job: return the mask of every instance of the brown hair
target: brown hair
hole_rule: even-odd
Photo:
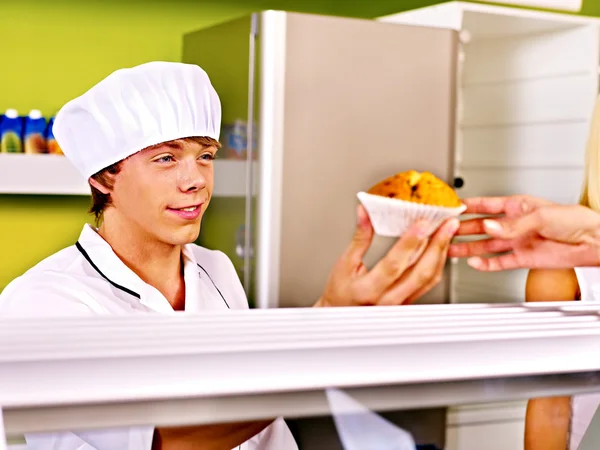
[[[103,193],[90,184],[92,200],[92,205],[89,212],[95,216],[96,225],[100,221],[104,212],[107,207],[111,206],[111,200],[110,193],[106,194]],[[109,166],[98,172],[90,177],[108,189],[112,189],[114,185],[114,177],[120,172],[122,164],[124,160],[122,160]],[[220,143],[214,139],[209,137],[190,137],[176,140],[196,142],[205,148],[213,146],[220,148]],[[163,143],[148,147],[150,149],[163,144]]]

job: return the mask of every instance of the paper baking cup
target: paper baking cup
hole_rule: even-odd
[[[454,208],[435,206],[411,202],[369,194],[365,192],[359,192],[357,196],[359,200],[365,208],[369,216],[375,232],[378,235],[388,237],[397,237],[401,236],[416,222],[420,220],[425,220],[432,224],[428,234],[429,235],[433,234],[444,221],[452,217],[459,217],[466,209],[466,205]]]

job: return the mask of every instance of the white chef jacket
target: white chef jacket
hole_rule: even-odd
[[[47,258],[10,283],[0,295],[0,317],[28,317],[73,316],[95,314],[136,314],[151,313],[174,314],[174,310],[164,296],[152,286],[146,283],[120,260],[106,241],[90,225],[85,225],[77,243]],[[248,309],[246,296],[233,265],[224,253],[203,248],[193,244],[183,246],[186,313],[210,309]],[[103,430],[25,435],[29,450],[151,450],[154,426]],[[241,450],[297,450],[297,445],[283,419],[277,419],[274,423],[241,446]]]

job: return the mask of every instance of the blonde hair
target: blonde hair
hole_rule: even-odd
[[[585,166],[584,173],[584,179],[579,203],[596,211],[600,212],[600,95],[596,100],[590,124],[589,134],[586,146]]]

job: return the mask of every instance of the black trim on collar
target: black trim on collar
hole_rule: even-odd
[[[141,295],[133,291],[114,282],[104,275],[98,267],[94,263],[91,258],[79,242],[76,242],[75,246],[94,269],[107,281],[113,286],[118,289],[131,295],[141,300]]]
[[[217,291],[223,300],[226,305],[228,309],[231,309],[220,290],[216,285],[211,277],[204,267],[197,263],[198,267],[200,267],[206,274]]]

